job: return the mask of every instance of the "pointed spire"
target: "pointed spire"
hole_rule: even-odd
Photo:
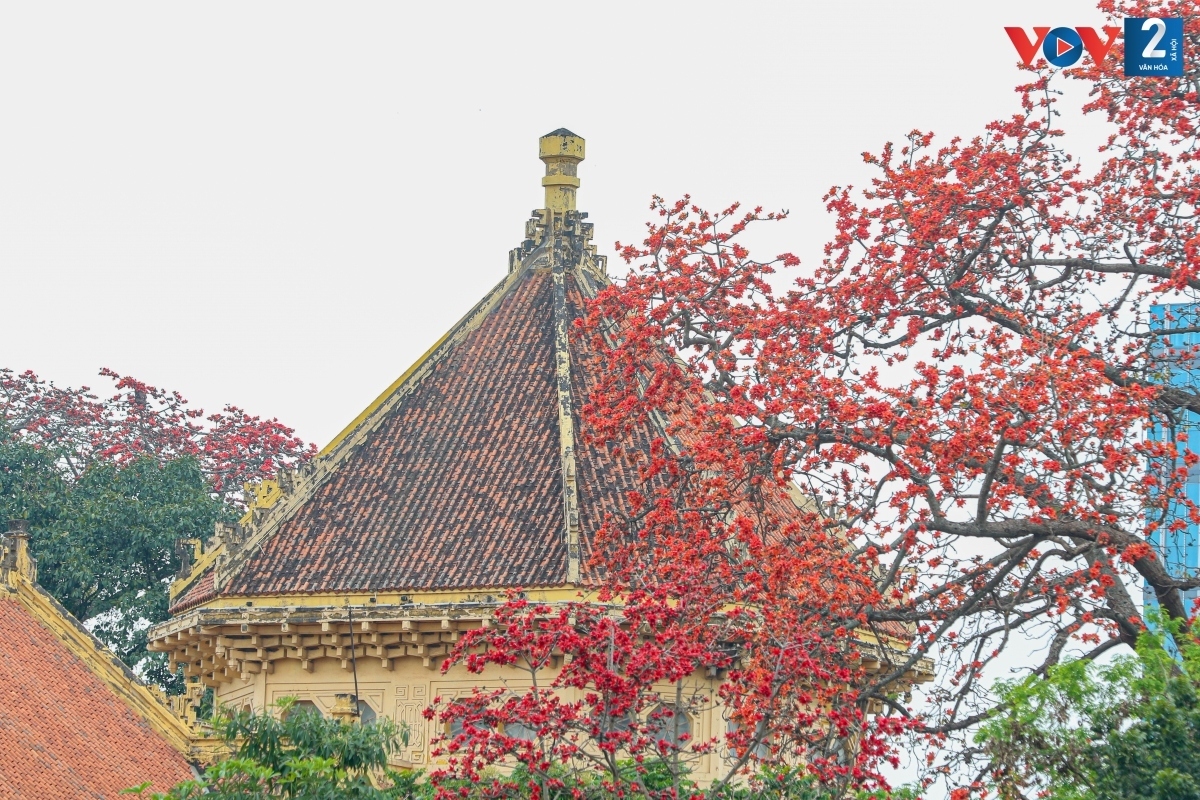
[[[539,157],[546,165],[546,173],[542,181],[545,191],[545,209],[554,212],[572,211],[576,209],[576,191],[580,184],[577,174],[577,166],[585,157],[585,142],[583,138],[564,128],[560,128],[540,138],[539,143]]]

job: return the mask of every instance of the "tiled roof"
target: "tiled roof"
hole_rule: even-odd
[[[471,330],[450,338],[429,357],[431,365],[417,377],[392,388],[397,397],[360,442],[298,508],[290,511],[260,544],[255,543],[219,594],[245,595],[561,586],[569,583],[556,359],[563,340],[556,341],[555,280],[551,270],[523,269],[498,289],[497,300]],[[609,513],[625,507],[627,492],[640,484],[632,459],[662,432],[649,428],[631,431],[618,456],[586,443],[579,414],[594,383],[597,353],[568,323],[566,338],[578,499],[582,579],[586,582],[591,538]],[[563,276],[565,317],[578,318],[597,285],[589,273],[568,268]],[[210,575],[204,575],[176,603],[171,613],[179,613],[216,596]]]
[[[586,545],[602,524],[608,513],[627,510],[625,499],[628,492],[636,489],[645,490],[632,461],[639,454],[649,452],[651,440],[663,433],[644,425],[629,432],[627,441],[622,442],[619,456],[591,444],[585,435],[577,435],[580,519]],[[572,392],[577,413],[582,408],[595,385],[597,355],[594,351],[588,337],[575,334],[570,339]],[[571,280],[567,294],[568,304],[574,317],[581,316],[587,294],[577,282]],[[577,418],[575,429],[582,432],[584,428]],[[590,558],[591,552],[585,552],[585,559]]]
[[[387,418],[237,574],[223,593],[245,594],[558,585],[567,582],[556,396],[552,275],[534,271],[515,284],[478,327],[448,351]]]
[[[159,736],[74,655],[17,600],[0,592],[0,798],[118,798],[120,790],[149,781],[158,792],[194,776],[186,758]]]
[[[216,596],[215,583],[215,570],[210,567],[170,606],[169,613],[174,614],[181,613]]]

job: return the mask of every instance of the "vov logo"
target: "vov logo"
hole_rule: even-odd
[[[1183,17],[1125,18],[1124,23],[1125,57],[1124,70],[1126,76],[1181,76],[1183,72]],[[1086,51],[1097,65],[1107,57],[1122,29],[1114,26],[1104,26],[1102,30],[1106,40],[1092,27],[1035,27],[1033,39],[1020,27],[1006,27],[1005,30],[1025,65],[1030,65],[1040,50],[1043,57],[1053,66],[1064,68],[1075,65]]]
[[[1005,30],[1025,65],[1031,65],[1040,47],[1043,58],[1056,67],[1070,67],[1078,62],[1086,50],[1095,63],[1099,63],[1107,56],[1121,32],[1121,28],[1106,25],[1102,29],[1107,38],[1105,42],[1093,27],[1052,27],[1033,27],[1035,38],[1031,40],[1022,27],[1006,27]]]

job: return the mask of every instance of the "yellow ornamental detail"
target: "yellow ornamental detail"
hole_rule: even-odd
[[[244,484],[244,491],[247,503],[247,513],[240,519],[240,524],[248,525],[254,521],[254,510],[259,509],[269,509],[282,498],[284,494],[278,482],[274,480],[267,479],[255,484]]]
[[[585,157],[585,140],[565,128],[560,128],[542,137],[539,141],[539,158],[546,164],[546,174],[542,181],[545,191],[545,208],[552,212],[572,211],[576,209],[576,191],[581,184],[577,174],[577,166]]]

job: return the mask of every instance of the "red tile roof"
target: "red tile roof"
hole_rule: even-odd
[[[215,570],[211,567],[191,585],[169,608],[169,613],[177,614],[196,606],[216,596],[215,583]]]
[[[578,482],[580,518],[585,544],[589,543],[609,513],[628,511],[625,499],[628,492],[635,490],[646,491],[631,459],[639,453],[648,453],[652,439],[663,436],[663,432],[644,425],[631,430],[618,455],[589,443],[578,415],[595,385],[597,353],[593,350],[589,337],[575,334],[570,337],[572,393],[575,401],[578,463]],[[574,281],[568,281],[567,301],[573,317],[583,316],[585,299],[591,293]],[[591,552],[585,552],[585,560],[591,556]]]
[[[120,790],[149,781],[158,792],[194,776],[185,757],[161,738],[74,655],[51,631],[41,625],[20,602],[0,589],[0,798],[118,798]]]

